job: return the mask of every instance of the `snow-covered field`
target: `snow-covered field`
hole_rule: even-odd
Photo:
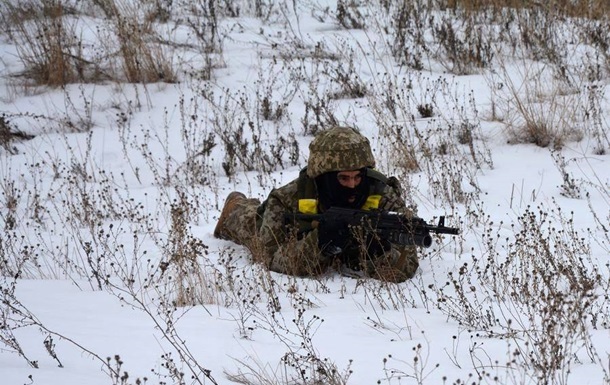
[[[409,2],[311,1],[37,1],[3,1],[2,8],[0,79],[0,290],[0,384],[103,384],[610,384],[610,100],[607,94],[610,71],[608,17],[592,20],[554,16],[541,10],[477,13]],[[336,123],[356,126],[371,139],[380,170],[401,180],[407,201],[430,224],[443,214],[462,234],[435,237],[432,247],[421,250],[420,269],[412,281],[390,284],[333,271],[320,277],[300,278],[275,274],[252,262],[244,248],[211,236],[226,194],[236,189],[259,199],[296,177],[306,163],[312,135]],[[71,70],[40,67],[53,47],[60,47]],[[26,19],[15,5],[33,4]],[[66,85],[56,84],[59,72],[72,80]],[[34,32],[43,25],[49,37],[45,39]],[[48,6],[40,18],[32,9]],[[9,139],[9,132],[33,136]]]

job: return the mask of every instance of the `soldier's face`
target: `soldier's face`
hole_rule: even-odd
[[[358,186],[362,181],[363,176],[361,170],[355,170],[353,171],[341,171],[337,173],[337,178],[341,186],[349,188],[354,188]]]

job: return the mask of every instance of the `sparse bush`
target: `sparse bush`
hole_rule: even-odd
[[[424,69],[424,62],[430,50],[428,43],[425,39],[425,24],[428,16],[425,7],[421,7],[415,2],[409,2],[398,5],[394,5],[383,8],[388,12],[390,18],[389,27],[389,46],[393,55],[399,64],[405,65],[416,70],[420,70]],[[385,29],[383,33],[388,33]],[[393,4],[391,1],[387,4]]]
[[[293,305],[294,316],[288,321],[277,309],[259,310],[255,312],[257,329],[270,333],[275,336],[283,336],[279,339],[286,351],[275,368],[255,360],[235,360],[240,368],[236,373],[228,373],[228,377],[233,381],[245,384],[268,384],[287,383],[303,385],[317,384],[346,385],[352,374],[351,361],[345,369],[340,370],[334,362],[329,358],[322,357],[313,344],[313,336],[324,320],[307,310],[307,302],[302,301]]]
[[[568,198],[578,199],[582,198],[581,181],[577,181],[567,169],[568,164],[564,156],[557,152],[551,150],[551,155],[561,175],[562,179],[562,184],[559,186],[561,195]]]
[[[594,144],[592,150],[595,155],[605,155],[610,148],[610,125],[604,114],[603,102],[604,98],[604,89],[594,84],[585,88],[582,98],[587,101],[582,104],[584,104],[583,123],[585,126],[585,130],[590,136],[594,140]]]
[[[14,145],[15,141],[28,140],[34,138],[34,136],[22,132],[15,128],[11,122],[11,118],[7,114],[3,113],[4,114],[0,114],[0,147],[1,147],[10,154],[15,154],[19,152]]]
[[[341,59],[336,61],[324,61],[324,67],[323,74],[330,78],[332,84],[337,86],[338,90],[330,93],[330,99],[354,99],[366,97],[367,92],[367,87],[360,77],[355,67],[356,58],[355,57],[355,52],[344,44],[344,53]]]
[[[589,81],[600,81],[610,73],[610,37],[606,32],[610,26],[610,17],[600,20],[593,21],[585,19],[579,26],[579,33],[585,42],[591,44],[595,49],[594,57],[600,64],[593,66],[593,76],[589,76]]]
[[[438,41],[439,51],[433,55],[449,72],[458,75],[463,75],[475,73],[479,69],[488,67],[491,63],[494,53],[492,47],[495,38],[493,30],[487,29],[480,25],[475,25],[472,18],[465,20],[463,30],[458,26],[453,26],[454,15],[444,17],[433,28],[434,38]]]
[[[437,307],[465,326],[484,332],[490,336],[499,335],[510,339],[516,348],[519,365],[525,365],[538,383],[555,384],[567,384],[571,366],[575,363],[575,353],[584,348],[593,360],[595,353],[586,324],[591,310],[595,303],[603,304],[607,302],[603,293],[608,284],[599,272],[600,266],[591,256],[588,241],[575,230],[571,214],[562,212],[558,205],[552,207],[540,207],[535,211],[528,207],[511,226],[515,233],[511,236],[504,236],[499,229],[487,228],[484,235],[487,251],[483,257],[473,255],[472,260],[464,263],[456,273],[449,271],[447,283],[443,286],[432,286],[438,296]],[[500,254],[498,242],[505,242],[506,254]]]
[[[3,1],[0,5],[0,12],[10,38],[15,44],[19,58],[25,67],[20,75],[35,85],[45,85],[56,87],[79,81],[84,82],[99,79],[99,73],[94,64],[87,60],[83,53],[83,46],[78,36],[79,32],[78,19],[74,17],[74,13],[78,11],[65,0],[30,0],[32,1],[15,3],[8,1]]]
[[[152,18],[142,18],[142,10],[135,5],[123,0],[105,0],[103,8],[112,30],[107,31],[108,36],[101,36],[101,40],[105,45],[104,49],[112,56],[118,56],[120,63],[120,68],[113,68],[114,79],[124,75],[124,80],[131,83],[144,83],[161,82],[172,83],[177,81],[177,76],[175,72],[172,56],[158,41]],[[112,43],[116,41],[116,48]]]
[[[363,29],[365,26],[365,19],[361,13],[358,7],[358,1],[354,0],[338,0],[336,7],[336,18],[338,22],[343,28],[350,29]]]
[[[210,55],[214,53],[221,53],[223,48],[222,43],[223,38],[219,27],[221,18],[225,13],[231,17],[236,17],[239,12],[239,7],[231,2],[219,0],[215,0],[209,1],[205,0],[189,1],[179,0],[183,5],[187,5],[191,13],[185,21],[190,30],[196,38],[201,52],[205,55]]]
[[[339,120],[335,115],[334,106],[330,96],[328,94],[321,96],[316,93],[312,90],[309,95],[309,99],[304,101],[305,107],[305,111],[301,121],[304,135],[314,135],[319,132],[324,130],[324,128],[338,125]]]
[[[434,116],[434,106],[428,103],[424,103],[426,104],[418,104],[417,106],[417,110],[421,118],[429,118]]]
[[[413,173],[421,171],[428,181],[428,186],[434,198],[451,206],[475,199],[480,192],[476,175],[485,167],[493,167],[491,156],[484,143],[478,140],[480,125],[477,114],[476,103],[472,94],[464,95],[452,92],[452,84],[443,78],[433,79],[414,76],[406,86],[395,81],[384,80],[378,92],[391,101],[382,104],[377,102],[381,97],[378,93],[369,98],[372,110],[377,120],[383,150],[388,152],[388,159],[393,159],[391,173],[399,176],[402,181],[408,180]],[[438,111],[439,116],[422,122],[415,119],[415,109],[422,116]],[[422,104],[422,99],[431,101]],[[460,142],[468,147],[459,146]]]
[[[262,177],[266,176],[277,167],[283,167],[285,163],[293,165],[299,160],[298,145],[293,133],[284,134],[280,132],[279,127],[282,121],[267,122],[263,121],[262,110],[259,110],[254,106],[262,101],[253,100],[245,90],[234,93],[226,89],[218,96],[211,90],[204,90],[203,96],[209,107],[214,113],[211,118],[212,128],[224,147],[224,158],[222,166],[226,176],[232,177],[239,168],[249,171],[257,170],[262,172]]]
[[[501,114],[506,120],[509,141],[516,143],[531,143],[541,147],[561,148],[568,141],[581,140],[583,136],[582,128],[578,124],[582,111],[582,95],[579,90],[565,89],[557,79],[549,78],[544,69],[526,65],[511,69],[518,71],[518,79],[511,75],[507,65],[503,64],[499,75],[500,89],[492,85],[496,90],[495,100],[502,112]]]
[[[602,0],[552,0],[542,3],[534,1],[520,0],[443,0],[447,7],[464,9],[470,12],[475,12],[483,10],[487,8],[498,9],[507,8],[528,9],[541,9],[545,11],[552,12],[557,16],[564,17],[574,17],[597,18],[606,15],[610,12],[610,5]]]

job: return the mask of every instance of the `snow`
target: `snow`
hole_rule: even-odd
[[[0,147],[2,254],[6,261],[0,268],[4,304],[0,307],[1,338],[14,335],[26,357],[38,364],[36,369],[0,338],[1,384],[94,385],[149,383],[234,383],[242,375],[257,384],[291,382],[302,368],[311,379],[335,368],[348,384],[447,384],[462,383],[537,384],[607,384],[610,380],[610,303],[606,297],[610,288],[609,251],[610,185],[607,78],[600,82],[600,140],[591,131],[557,149],[526,143],[511,143],[503,122],[491,119],[493,93],[486,72],[459,76],[443,73],[437,61],[420,73],[396,65],[376,29],[341,30],[320,5],[295,17],[288,2],[277,1],[283,8],[265,21],[246,15],[222,20],[223,52],[211,54],[217,65],[209,82],[187,74],[202,69],[202,54],[195,48],[173,49],[182,80],[176,84],[153,83],[145,85],[106,81],[95,84],[72,84],[64,88],[26,87],[22,90],[9,75],[21,65],[14,44],[4,36],[0,109],[12,126],[36,138],[11,144],[16,151]],[[377,114],[370,98],[331,100],[327,103],[344,124],[356,125],[370,138],[381,170],[400,177],[420,216],[430,223],[443,214],[463,231],[459,237],[435,237],[433,247],[421,251],[420,269],[414,279],[395,285],[332,271],[320,277],[300,278],[269,272],[252,262],[246,249],[212,236],[225,197],[235,189],[262,200],[274,188],[293,180],[306,162],[311,128],[304,125],[305,104],[341,85],[324,75],[331,66],[307,57],[282,60],[282,54],[290,55],[294,36],[309,44],[304,52],[313,52],[316,42],[347,60],[351,46],[359,76],[378,97],[389,94],[388,81],[405,81],[413,86],[398,88],[405,103],[394,120],[382,108]],[[227,151],[216,130],[223,118],[232,130],[242,124],[251,150],[257,146],[268,151],[280,136],[295,135],[299,157],[292,162],[288,143],[280,157],[283,163],[266,173],[260,160],[250,170],[237,163],[234,175],[226,176],[223,167]],[[436,165],[421,158],[422,170],[408,174],[399,168],[400,160],[388,146],[406,138],[387,138],[376,123],[381,116],[404,126],[405,132],[417,128],[424,136],[411,143],[436,150],[443,139],[453,144]],[[548,277],[547,284],[572,300],[558,305],[538,297],[525,297],[535,305],[520,303],[514,288],[541,288],[542,247],[526,258],[531,240],[519,232],[526,227],[550,243],[550,251],[568,269],[582,267],[581,273]],[[479,162],[471,160],[468,145],[457,145],[450,123],[460,124],[465,116],[476,126],[474,148]],[[261,99],[268,92],[274,107],[285,101],[285,113],[279,122],[264,121],[255,115]],[[532,359],[552,359],[564,354],[540,349],[560,346],[566,353],[560,367],[547,371],[543,381]],[[169,40],[197,43],[183,24],[177,29],[161,25]],[[447,175],[456,175],[464,196],[449,188],[451,203],[433,183],[447,182]],[[418,117],[414,102],[432,100],[438,108],[432,118]],[[174,305],[187,285],[198,297],[195,303]],[[186,256],[162,273],[160,263],[182,253]],[[490,315],[491,319],[464,319],[466,306],[474,306],[471,315]],[[217,141],[205,157],[200,152],[207,137]],[[255,119],[261,131],[250,137],[247,119]],[[586,297],[579,290],[588,277],[595,283]],[[555,345],[544,339],[545,334],[565,338]],[[522,267],[498,278],[503,266]],[[44,347],[51,336],[56,360]],[[87,38],[95,41],[95,29],[84,26]],[[516,81],[525,74],[507,65]],[[575,184],[565,194],[566,174]],[[25,261],[18,278],[13,277],[19,261]],[[532,214],[540,230],[531,227],[527,214]],[[599,140],[606,145],[606,154],[597,153]]]

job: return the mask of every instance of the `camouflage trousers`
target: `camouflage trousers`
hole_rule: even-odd
[[[257,235],[257,223],[260,219],[257,210],[261,204],[260,200],[253,198],[238,201],[235,208],[230,212],[225,220],[222,233],[225,238],[238,244],[248,247],[250,246],[253,240]]]

